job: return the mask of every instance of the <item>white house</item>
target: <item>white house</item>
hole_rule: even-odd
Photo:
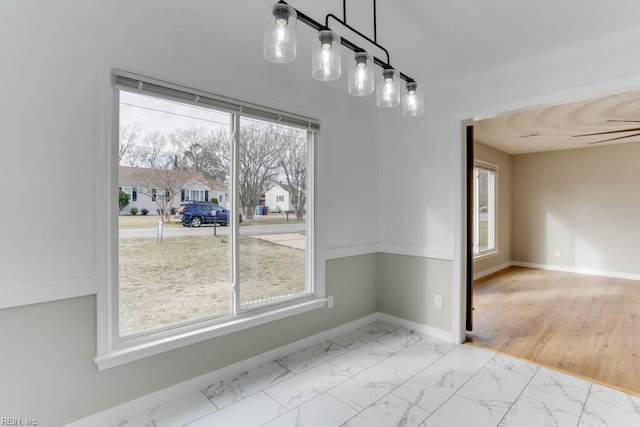
[[[208,201],[215,196],[221,204],[226,201],[227,193],[226,187],[223,183],[209,182],[200,172],[179,170],[143,168],[119,166],[119,188],[129,196],[129,204],[120,211],[120,215],[130,215],[130,209],[134,207],[138,209],[138,215],[142,209],[147,209],[149,215],[158,215],[160,204],[156,202],[166,195],[167,187],[171,187],[175,193],[170,205],[171,209],[177,209],[181,203],[192,201]]]
[[[2,52],[0,130],[3,158],[0,181],[16,193],[37,187],[38,195],[18,199],[20,211],[35,219],[0,222],[0,417],[37,417],[40,426],[59,426],[155,394],[145,407],[130,405],[128,414],[142,412],[159,398],[170,400],[188,396],[210,404],[199,390],[211,384],[193,379],[219,369],[233,374],[255,367],[244,362],[263,354],[280,359],[279,350],[291,344],[311,346],[330,331],[381,315],[390,316],[453,344],[465,341],[466,239],[465,125],[476,119],[640,89],[640,25],[640,2],[627,0],[463,1],[377,1],[378,40],[389,50],[393,66],[415,79],[425,94],[423,117],[403,117],[400,108],[377,108],[375,96],[351,96],[346,89],[351,52],[342,47],[342,78],[322,83],[310,77],[311,53],[317,41],[316,32],[298,22],[298,59],[285,65],[266,62],[261,49],[267,2],[253,0],[165,1],[10,0],[0,2]],[[118,233],[114,231],[114,190],[118,187],[117,130],[118,89],[114,85],[114,70],[121,70],[196,91],[269,107],[275,120],[287,111],[321,122],[313,153],[313,209],[312,270],[317,297],[286,313],[247,313],[243,329],[220,331],[212,327],[195,338],[188,329],[178,338],[158,335],[166,343],[159,354],[129,339],[141,356],[108,369],[99,369],[95,358],[120,340],[117,323],[99,329],[107,320],[109,291],[117,282]],[[342,16],[341,2],[290,0],[290,5],[319,21],[329,13]],[[347,2],[349,22],[371,37],[373,2]],[[487,413],[486,405],[469,412],[467,399],[455,395],[444,405],[454,413]],[[548,210],[547,222],[554,220],[575,246],[588,249],[590,242],[570,233],[571,221],[561,222]],[[616,238],[638,240],[636,215],[628,215],[629,232]],[[604,250],[591,264],[604,263],[616,248]],[[491,407],[485,424],[500,423]],[[479,364],[475,354],[455,365]],[[242,401],[250,405],[264,394],[256,392]],[[588,212],[590,204],[572,206],[575,211]],[[122,414],[115,420],[87,425],[115,425]],[[256,413],[263,409],[257,403],[246,411]],[[279,403],[276,409],[274,417],[286,411]],[[162,390],[178,385],[170,396]],[[609,223],[605,218],[590,228]],[[197,93],[187,101],[198,103]]]
[[[293,207],[291,204],[289,192],[282,187],[280,185],[276,184],[269,189],[265,194],[265,206],[267,206],[270,212],[275,212],[292,211]]]

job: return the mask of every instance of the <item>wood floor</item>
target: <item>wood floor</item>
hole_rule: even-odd
[[[468,339],[475,344],[566,371],[626,390],[640,395],[640,281],[636,281],[515,267],[511,267],[500,272],[474,282],[474,330]]]

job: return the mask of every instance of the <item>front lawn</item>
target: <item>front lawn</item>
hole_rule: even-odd
[[[121,336],[150,329],[209,316],[229,314],[231,297],[230,286],[230,261],[228,236],[183,236],[167,238],[160,245],[155,239],[137,238],[120,239],[120,320]],[[305,290],[305,251],[280,245],[249,237],[240,237],[240,299],[242,304],[267,298],[299,293]]]

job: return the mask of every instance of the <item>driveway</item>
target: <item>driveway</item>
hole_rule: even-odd
[[[296,233],[285,233],[281,234],[271,234],[251,236],[251,237],[267,241],[271,243],[298,249],[306,250],[306,236]]]

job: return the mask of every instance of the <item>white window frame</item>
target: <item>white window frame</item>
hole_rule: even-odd
[[[187,190],[185,191],[189,191],[189,198],[186,200],[200,202],[205,201],[205,190]],[[195,197],[192,196],[196,195],[195,196]]]
[[[133,203],[134,202],[133,197],[133,188],[134,187],[125,185],[118,188],[126,194],[128,195],[129,199],[129,204]]]
[[[474,259],[478,259],[490,256],[499,252],[498,243],[498,185],[499,181],[498,176],[498,165],[492,164],[478,159],[474,159],[474,183],[473,187],[474,195],[474,203],[473,210],[474,214],[473,223],[473,253]],[[480,215],[478,203],[479,197],[478,174],[478,170],[484,170],[489,172],[488,179],[488,231],[487,229],[488,248],[481,251],[478,249],[479,245],[479,217]]]
[[[237,166],[239,151],[239,127],[241,115],[272,121],[278,116],[282,124],[300,127],[307,119],[308,169],[307,173],[308,181],[306,235],[307,239],[305,269],[306,295],[248,307],[240,307],[239,298],[234,298],[232,305],[233,315],[221,318],[214,315],[196,320],[123,337],[119,333],[119,316],[118,221],[116,212],[109,219],[109,234],[106,240],[107,252],[106,273],[98,293],[98,346],[95,362],[100,370],[106,369],[182,347],[324,307],[326,303],[324,281],[319,279],[319,272],[315,267],[320,258],[315,248],[315,164],[316,134],[320,126],[315,120],[280,111],[275,116],[272,109],[217,96],[125,72],[116,71],[113,89],[112,146],[110,150],[110,177],[107,190],[109,206],[117,206],[118,170],[117,147],[118,143],[119,94],[121,90],[135,91],[132,87],[141,87],[148,82],[153,87],[168,90],[167,98],[186,103],[183,93],[195,93],[192,103],[231,113],[231,127],[235,142],[234,166],[231,188],[237,188]],[[239,240],[238,218],[233,214],[230,223],[232,231],[231,236],[235,269],[233,288],[237,297],[239,270],[239,247],[232,242]],[[135,85],[131,87],[118,86],[118,76],[133,80]],[[240,212],[239,196],[230,198],[232,212]],[[201,102],[202,97],[207,97],[205,103]],[[181,96],[172,96],[175,92]]]

